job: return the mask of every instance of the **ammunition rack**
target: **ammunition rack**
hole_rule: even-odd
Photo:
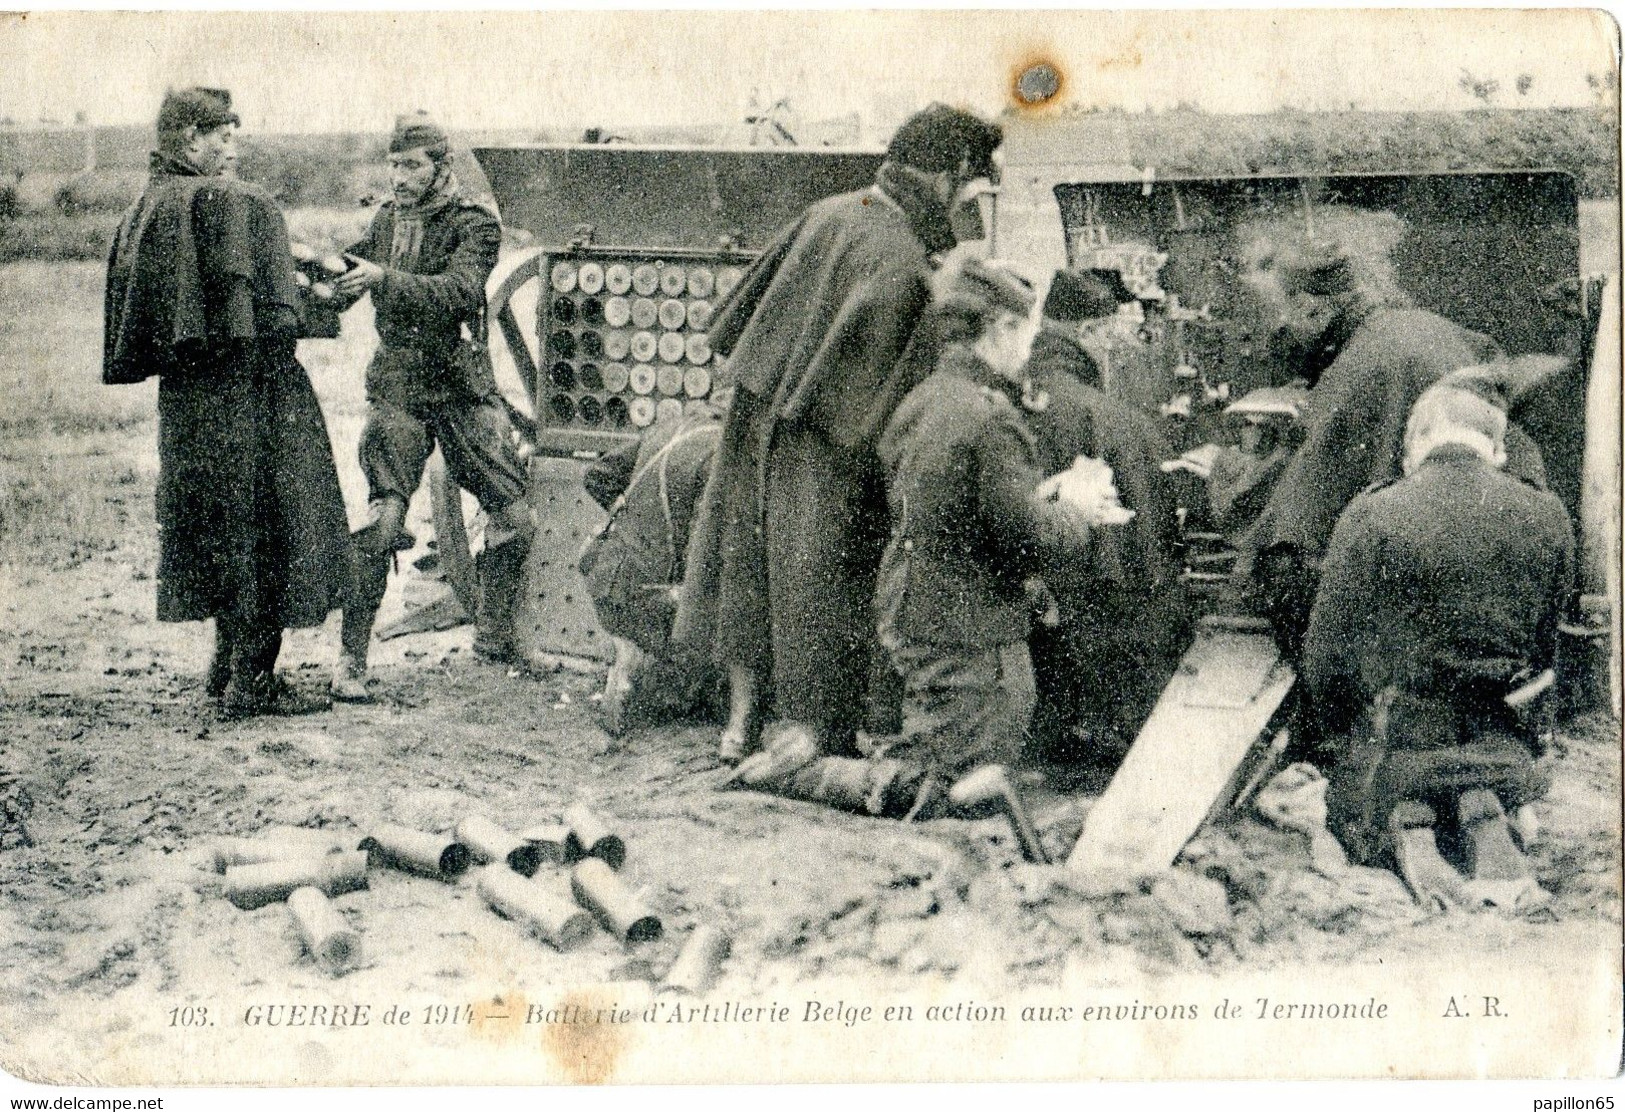
[[[742,278],[755,253],[672,249],[657,251],[575,245],[546,255],[539,261],[538,344],[541,354],[532,395],[537,401],[538,447],[557,455],[604,451],[660,420],[677,417],[708,400],[725,362],[711,351],[706,333],[716,309]]]

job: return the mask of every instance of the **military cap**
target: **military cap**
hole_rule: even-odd
[[[939,294],[939,305],[960,310],[983,311],[988,308],[1001,309],[1020,316],[1030,312],[1036,301],[1036,295],[1031,283],[1013,270],[997,261],[984,262],[967,256]]]
[[[995,173],[993,155],[1004,139],[1000,125],[986,121],[975,115],[940,103],[933,103],[909,118],[892,137],[887,150],[887,159],[930,173],[958,171],[962,163],[968,162],[969,172],[973,177],[992,177]]]
[[[1334,243],[1320,243],[1312,246],[1302,257],[1288,259],[1286,267],[1291,288],[1315,296],[1329,296],[1354,290],[1355,278],[1348,254],[1341,245]]]
[[[422,147],[432,158],[441,159],[449,153],[449,137],[446,131],[425,112],[421,110],[414,113],[397,116],[388,147],[389,153],[397,153]]]
[[[1063,269],[1056,272],[1043,306],[1044,317],[1063,322],[1080,322],[1113,315],[1119,306],[1137,300],[1118,270],[1104,268],[1093,268],[1082,270]]]
[[[166,91],[158,116],[156,128],[160,132],[178,132],[193,126],[205,131],[212,130],[226,124],[240,124],[240,119],[232,110],[231,94],[227,90],[201,87],[189,87],[184,89]]]

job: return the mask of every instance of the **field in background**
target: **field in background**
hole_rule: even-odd
[[[1150,166],[1160,176],[1369,171],[1412,172],[1470,169],[1564,169],[1576,175],[1582,197],[1603,198],[1618,194],[1617,121],[1610,113],[1587,109],[1485,110],[1454,113],[1281,112],[1247,116],[1212,115],[1188,110],[1133,114],[1107,111],[1005,119],[1007,167],[1051,177],[1055,167],[1136,172]],[[144,177],[150,136],[143,128],[104,128],[87,131],[33,132],[0,129],[0,260],[98,258],[104,254],[120,211],[137,195]],[[265,188],[286,207],[352,210],[384,194],[384,140],[378,135],[245,136],[238,174]],[[553,128],[459,135],[458,176],[474,193],[484,193],[484,179],[468,150],[481,146],[577,141],[577,131]],[[741,142],[737,126],[615,130],[618,136],[634,142],[727,145]],[[832,140],[848,146],[861,129],[847,120]],[[882,146],[884,136],[861,135],[863,145]]]

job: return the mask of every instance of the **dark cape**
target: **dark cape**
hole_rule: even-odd
[[[1328,332],[1347,339],[1328,350],[1329,362],[1308,395],[1301,418],[1303,442],[1284,469],[1261,515],[1238,541],[1237,573],[1252,580],[1260,607],[1271,620],[1284,652],[1296,660],[1314,593],[1318,564],[1340,515],[1359,491],[1400,476],[1405,425],[1414,404],[1427,388],[1452,370],[1497,359],[1502,353],[1494,341],[1421,309],[1380,308],[1335,320]],[[1506,440],[1508,473],[1543,489],[1545,481],[1539,450],[1521,431],[1509,425]]]
[[[871,606],[879,559],[889,533],[885,491],[873,446],[893,408],[933,368],[930,357],[906,355],[928,301],[929,255],[954,243],[944,214],[887,165],[877,186],[817,202],[775,240],[723,306],[710,332],[712,347],[729,358],[725,379],[738,387],[691,540],[686,580],[673,637],[680,643],[710,647],[719,663],[771,677],[776,715],[813,725],[839,746],[864,720],[871,676],[888,691],[878,717],[881,728],[895,720],[895,685],[876,648]]]
[[[1059,757],[1069,747],[1068,728],[1079,725],[1095,736],[1114,735],[1113,742],[1130,742],[1163,689],[1188,641],[1189,605],[1183,585],[1176,491],[1160,464],[1174,455],[1153,418],[1099,390],[1096,363],[1078,341],[1047,324],[1035,340],[1027,369],[1035,392],[1046,396],[1047,405],[1027,415],[1046,475],[1066,469],[1079,454],[1102,460],[1111,467],[1122,505],[1136,512],[1130,523],[1095,530],[1089,559],[1046,570],[1043,577],[1057,599],[1060,625],[1035,629],[1031,642],[1039,701],[1032,730],[1035,741]]]
[[[1243,560],[1280,545],[1295,548],[1312,561],[1320,558],[1339,515],[1361,489],[1399,476],[1404,429],[1412,406],[1426,388],[1452,370],[1497,358],[1500,349],[1492,340],[1421,309],[1375,309],[1356,322],[1339,319],[1330,329],[1348,333],[1308,396],[1302,414],[1303,441],[1272,493],[1268,505],[1241,544]]]
[[[300,318],[285,222],[268,195],[240,182],[199,176],[182,164],[155,156],[150,186],[124,217],[110,252],[105,310],[103,381],[124,384],[159,375],[158,619],[167,622],[229,616],[267,628],[316,626],[342,602],[350,581],[348,526],[325,422],[305,371],[294,356]]]

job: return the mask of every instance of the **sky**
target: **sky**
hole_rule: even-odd
[[[93,123],[148,123],[166,86],[205,84],[231,88],[247,131],[278,132],[385,130],[396,112],[425,107],[456,129],[738,122],[752,94],[786,98],[806,120],[859,113],[869,127],[890,127],[915,107],[937,98],[990,113],[1008,104],[1013,73],[1035,58],[1052,62],[1066,78],[1057,102],[1138,110],[1187,103],[1220,112],[1268,111],[1275,108],[1460,109],[1479,103],[1458,86],[1462,72],[1501,83],[1493,104],[1535,107],[1596,103],[1586,77],[1614,69],[1615,26],[1597,11],[1377,9],[1361,11],[1106,12],[1102,11],[776,11],[387,13],[42,12],[0,16],[0,117],[69,119],[82,110]],[[1520,74],[1531,78],[1526,94],[1516,91]]]

